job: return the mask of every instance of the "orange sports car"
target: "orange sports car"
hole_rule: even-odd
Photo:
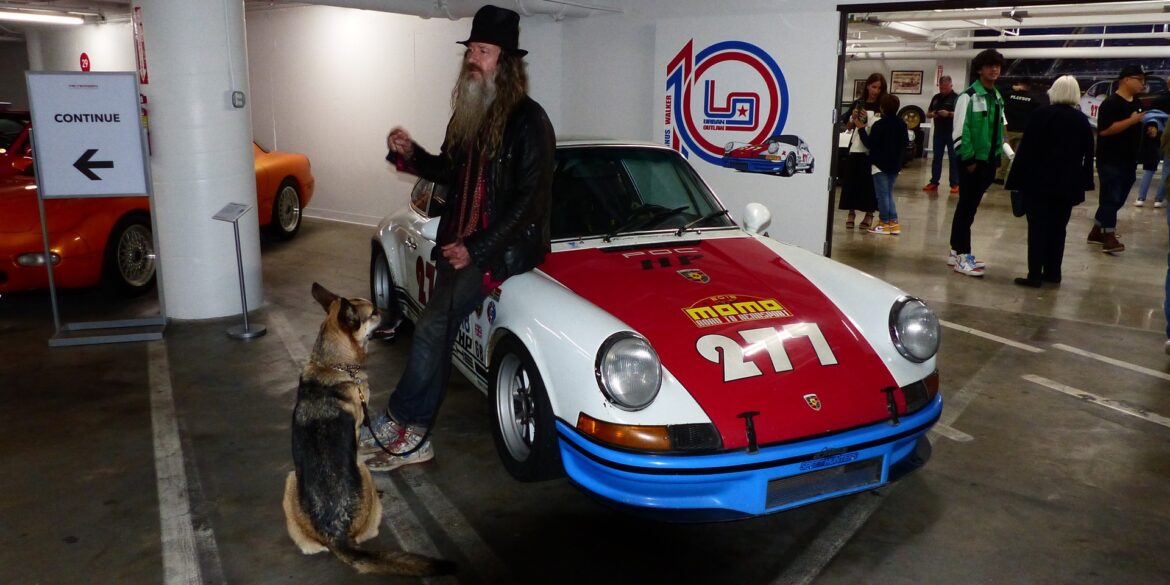
[[[140,294],[154,285],[155,261],[148,201],[143,197],[113,197],[109,198],[57,198],[44,200],[55,283],[58,288],[78,288],[102,284],[128,295]],[[48,282],[31,151],[28,146],[28,113],[0,111],[0,293],[48,288]],[[287,240],[295,236],[301,226],[301,211],[310,201],[315,186],[308,158],[302,154],[267,151],[253,143],[257,193],[257,210],[261,227],[274,237]]]

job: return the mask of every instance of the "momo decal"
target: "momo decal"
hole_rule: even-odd
[[[690,39],[666,66],[665,125],[664,143],[686,156],[693,152],[708,163],[719,165],[727,142],[763,143],[767,138],[782,133],[788,113],[788,92],[784,75],[774,58],[758,46],[743,41],[724,41],[695,52],[694,41]]]
[[[722,325],[730,323],[755,321],[791,317],[791,312],[774,299],[762,299],[758,297],[731,294],[733,295],[718,295],[704,298],[683,309],[688,318],[697,326],[701,328]]]

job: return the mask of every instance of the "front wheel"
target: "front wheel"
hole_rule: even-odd
[[[402,331],[404,327],[409,327],[394,281],[393,274],[385,254],[380,245],[375,245],[371,260],[370,275],[371,299],[378,310],[384,313],[383,324],[375,333],[375,337],[388,340],[393,339],[398,332]]]
[[[134,212],[119,220],[112,230],[106,245],[103,263],[103,285],[125,296],[139,296],[154,286],[156,259],[149,215],[143,212]]]
[[[555,418],[541,376],[531,357],[519,341],[509,337],[501,342],[494,352],[490,374],[489,400],[493,421],[493,439],[504,466],[513,477],[521,481],[540,481],[559,477],[563,473],[555,427]]]
[[[300,229],[302,212],[300,194],[296,183],[292,178],[288,178],[283,181],[278,189],[273,202],[271,220],[269,226],[269,230],[272,235],[282,240],[291,240]]]
[[[786,159],[784,166],[781,170],[780,175],[787,177],[791,176],[795,173],[796,167],[796,160],[795,155],[790,153]]]

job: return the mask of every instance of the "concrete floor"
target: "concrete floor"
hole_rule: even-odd
[[[1123,208],[1119,226],[1129,251],[1115,258],[1083,243],[1095,204],[1078,206],[1070,226],[1062,285],[1033,290],[1011,284],[1025,270],[1024,220],[1011,217],[1005,191],[991,190],[974,224],[975,253],[989,264],[983,280],[956,275],[944,263],[955,196],[922,194],[924,160],[899,178],[897,200],[904,234],[883,238],[844,229],[842,214],[834,220],[833,256],[926,299],[946,323],[939,363],[947,406],[932,438],[935,456],[925,468],[893,486],[762,518],[714,525],[668,525],[625,516],[598,504],[562,480],[528,485],[512,481],[498,461],[489,434],[486,399],[456,374],[435,433],[436,460],[377,478],[387,512],[376,546],[430,552],[459,562],[461,574],[432,583],[635,583],[998,584],[1167,583],[1170,568],[1170,358],[1162,352],[1165,324],[1161,309],[1168,244],[1164,210]],[[251,342],[231,341],[223,332],[240,319],[171,323],[164,342],[49,349],[52,321],[46,293],[6,295],[0,303],[0,584],[147,583],[363,583],[412,581],[360,576],[328,557],[300,555],[285,532],[280,502],[284,476],[291,468],[288,429],[300,361],[306,357],[322,315],[308,293],[313,280],[343,294],[366,295],[370,228],[309,219],[293,243],[263,245],[266,304],[252,315],[269,333]],[[156,309],[149,298],[126,303],[91,290],[64,294],[65,322],[147,314]],[[402,367],[409,339],[374,346],[368,365],[379,407]],[[1097,401],[1060,392],[1091,392]]]

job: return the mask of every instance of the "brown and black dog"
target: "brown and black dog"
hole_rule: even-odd
[[[405,552],[362,550],[356,544],[377,536],[383,509],[368,468],[357,458],[358,434],[364,421],[365,405],[369,395],[368,378],[363,369],[368,339],[381,322],[381,315],[369,300],[357,298],[341,298],[314,282],[311,294],[327,312],[308,363],[301,374],[292,423],[292,450],[295,468],[286,479],[283,505],[289,535],[305,554],[329,551],[360,572],[416,576],[429,576],[454,572],[454,563]]]

